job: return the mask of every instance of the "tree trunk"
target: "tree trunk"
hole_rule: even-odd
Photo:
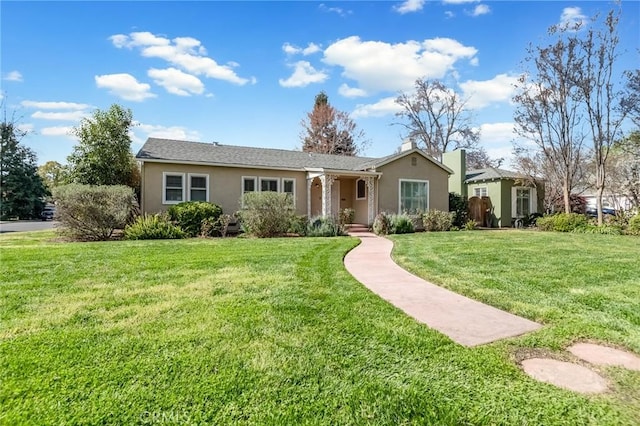
[[[564,200],[565,212],[567,214],[571,213],[570,196],[569,187],[569,180],[567,176],[564,177],[563,188],[563,196]]]
[[[602,198],[605,187],[605,168],[604,164],[596,164],[596,201],[597,221],[600,227],[603,223]]]

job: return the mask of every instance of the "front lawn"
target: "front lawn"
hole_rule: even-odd
[[[471,349],[457,345],[444,336],[414,321],[361,286],[342,268],[342,257],[358,240],[343,238],[238,239],[80,243],[49,242],[52,232],[0,235],[0,424],[230,424],[237,423],[266,424],[633,424],[640,421],[639,374],[608,368],[614,391],[600,396],[584,396],[531,380],[521,372],[513,359],[520,350],[561,348],[573,330],[583,333],[577,337],[601,338],[640,351],[640,338],[637,325],[639,265],[624,261],[639,250],[606,236],[568,236],[598,242],[591,260],[600,252],[616,260],[619,272],[593,266],[563,271],[566,291],[545,291],[542,281],[530,281],[537,295],[530,298],[496,296],[494,302],[550,325],[540,331],[523,337]],[[461,287],[469,267],[476,276],[491,275],[484,262],[498,255],[488,249],[485,233],[443,233],[393,237],[398,244],[397,256],[429,269],[434,279],[452,274]],[[590,296],[595,280],[602,282],[600,308],[564,302],[570,294]],[[553,233],[546,244],[537,242],[538,234],[513,234],[572,256],[572,249]],[[546,265],[521,264],[515,256],[511,266],[499,265],[508,272],[522,266],[522,277],[536,276]],[[505,280],[503,293],[525,291],[528,285]],[[476,255],[456,249],[466,241],[476,248]],[[438,245],[453,257],[429,255]],[[590,273],[592,278],[573,282],[571,276]],[[465,268],[457,264],[472,259],[478,262]],[[477,286],[491,289],[490,278]],[[478,291],[489,299],[492,291]],[[554,236],[562,243],[554,249]],[[595,326],[586,325],[592,315]],[[615,241],[603,247],[600,241]],[[562,313],[565,305],[573,312]]]

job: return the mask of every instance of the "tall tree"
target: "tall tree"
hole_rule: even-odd
[[[78,137],[79,142],[67,159],[69,167],[70,180],[76,183],[92,185],[126,185],[136,188],[135,179],[135,171],[137,167],[131,151],[131,140],[129,133],[133,125],[132,111],[114,103],[107,111],[97,110],[93,113],[92,117],[83,119],[79,125],[73,129],[73,133]]]
[[[599,226],[603,224],[602,199],[607,181],[607,164],[610,150],[616,140],[621,139],[621,126],[628,112],[623,99],[623,92],[618,89],[614,67],[618,55],[617,50],[619,39],[617,33],[617,28],[619,17],[612,9],[606,16],[603,25],[599,25],[598,16],[594,17],[591,24],[584,35],[575,32],[572,36],[581,47],[582,65],[575,76],[575,83],[582,93],[591,136],[593,143],[593,158],[595,165],[595,180],[597,217]]]
[[[485,148],[481,146],[478,146],[474,149],[470,150],[466,152],[466,166],[467,170],[475,169],[479,169],[492,167],[496,168],[500,167],[505,158],[501,158],[495,159],[491,158]]]
[[[607,176],[607,187],[613,195],[625,195],[633,207],[640,208],[640,131],[634,131],[625,137],[615,142],[610,151]]]
[[[16,217],[23,219],[38,217],[44,205],[43,199],[47,194],[46,188],[37,172],[36,155],[31,149],[20,145],[20,140],[25,134],[13,122],[7,121],[6,114],[0,126],[1,139],[0,150],[0,218],[4,219]]]
[[[352,156],[356,155],[363,147],[365,143],[363,131],[358,129],[355,123],[346,112],[335,109],[329,102],[326,93],[322,91],[315,97],[314,108],[301,123],[304,130],[300,135],[303,145],[301,149],[305,152],[311,152]]]
[[[412,94],[403,93],[394,101],[403,109],[395,115],[405,120],[397,124],[402,125],[407,131],[406,137],[417,142],[419,146],[432,156],[439,159],[444,152],[460,148],[474,149],[477,145],[480,136],[479,130],[472,128],[472,117],[466,107],[466,101],[461,95],[438,80],[424,79],[418,79],[415,83],[415,90]]]
[[[46,187],[51,191],[54,188],[64,183],[67,177],[68,172],[65,166],[56,161],[47,161],[46,163],[38,167],[38,173]]]
[[[556,41],[546,46],[529,46],[524,63],[526,70],[516,83],[516,94],[513,99],[516,106],[514,113],[515,133],[534,144],[516,144],[515,149],[519,156],[534,159],[543,157],[546,171],[552,173],[552,178],[561,184],[565,213],[571,213],[570,195],[578,181],[584,154],[584,142],[585,136],[581,128],[580,107],[584,96],[574,82],[582,67],[582,61],[579,50],[580,46],[575,38],[567,36],[567,32],[578,29],[566,26],[552,26],[549,31],[549,36]]]
[[[625,72],[625,76],[627,77],[626,89],[623,95],[622,104],[622,108],[627,111],[629,116],[636,127],[640,129],[640,69]]]

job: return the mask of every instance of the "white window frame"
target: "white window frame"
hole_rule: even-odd
[[[178,203],[186,201],[186,189],[187,185],[185,173],[175,172],[163,172],[162,179],[162,203],[165,205],[178,204]],[[168,200],[166,198],[166,189],[167,191],[166,180],[167,176],[180,176],[182,179],[182,196],[180,201]],[[178,189],[176,188],[168,188],[171,189]]]
[[[525,189],[529,190],[529,214],[536,213],[537,211],[537,190],[535,187],[517,186],[513,186],[512,189],[512,218],[518,218],[517,213],[517,189]]]
[[[430,185],[429,180],[407,179],[399,179],[398,190],[398,213],[401,214],[403,213],[402,208],[402,182],[425,183],[426,185],[426,206],[425,211],[429,211],[430,199]]]
[[[258,180],[257,176],[242,176],[241,179],[241,192],[243,195],[248,192],[258,192],[259,190],[258,184]],[[254,183],[254,191],[245,191],[245,181],[246,181],[251,179]]]
[[[361,178],[360,178],[356,180],[356,200],[366,200],[367,198],[367,185],[365,180]],[[361,180],[364,184],[364,193],[365,191],[364,197],[358,197],[358,182],[360,182]]]
[[[291,193],[292,199],[292,201],[295,207],[296,201],[296,179],[294,178],[282,178],[281,181],[281,187],[282,193],[287,193],[284,191],[285,187],[285,182],[292,182],[292,188],[293,192]]]
[[[479,197],[488,196],[488,187],[484,186],[485,187],[475,187],[474,190],[474,196]],[[480,192],[480,195],[478,195],[478,192]],[[481,194],[484,192],[484,195]]]
[[[210,195],[209,174],[195,173],[189,173],[188,176],[188,187],[187,192],[189,200],[190,201],[192,201],[191,198],[192,183],[191,178],[194,177],[203,177],[206,179],[205,186],[206,184],[205,191],[205,202],[209,202],[210,198],[209,193]]]
[[[258,182],[258,177],[256,176],[242,176],[241,179],[241,202],[242,206],[240,207],[244,208],[244,196],[246,193],[253,192],[257,192],[259,191]],[[254,191],[245,191],[245,181],[246,181],[251,179],[254,183]]]
[[[263,192],[262,189],[262,182],[265,181],[275,181],[277,187],[275,192],[280,192],[280,179],[276,177],[260,177],[259,180],[259,184],[258,191]],[[273,192],[271,191],[263,191],[266,192]]]

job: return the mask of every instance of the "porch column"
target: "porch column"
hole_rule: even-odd
[[[368,198],[367,196],[368,212],[368,225],[373,224],[375,217],[375,204],[374,199],[376,195],[375,190],[375,177],[371,176],[364,177],[367,186]]]
[[[331,199],[332,189],[332,185],[335,180],[335,176],[331,175],[324,174],[320,176],[320,178],[322,185],[322,216],[326,217],[330,216],[332,212]]]
[[[311,216],[311,191],[313,180],[315,178],[307,178],[306,182],[307,184],[307,217],[310,218]]]

